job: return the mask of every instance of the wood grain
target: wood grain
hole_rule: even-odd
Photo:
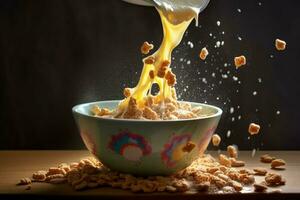
[[[240,159],[246,161],[246,167],[250,169],[257,167],[264,167],[269,168],[269,164],[260,163],[259,160],[260,155],[267,153],[273,156],[284,159],[287,163],[286,170],[275,171],[281,174],[287,179],[287,185],[270,189],[269,188],[269,193],[256,193],[251,192],[252,188],[242,194],[209,194],[205,193],[193,194],[170,194],[166,193],[144,194],[136,194],[123,190],[108,188],[109,187],[86,190],[78,192],[73,190],[68,184],[55,185],[44,183],[34,183],[31,190],[25,190],[25,186],[16,186],[16,184],[20,178],[32,176],[32,172],[43,169],[47,169],[52,166],[55,166],[63,162],[67,162],[68,163],[77,161],[86,156],[90,156],[89,152],[85,151],[0,151],[0,199],[2,197],[9,198],[22,196],[22,197],[29,197],[32,199],[71,198],[77,198],[81,199],[84,198],[93,199],[95,198],[114,199],[197,199],[205,198],[206,199],[230,199],[234,198],[241,199],[249,199],[253,198],[258,199],[267,199],[300,198],[300,175],[299,171],[300,167],[300,151],[281,151],[257,152],[253,159],[251,156],[251,152],[247,151],[240,152]],[[270,193],[273,189],[281,189],[282,193]],[[208,152],[215,156],[217,152]],[[260,181],[261,177],[256,177],[256,180]]]

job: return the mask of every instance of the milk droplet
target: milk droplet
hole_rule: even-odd
[[[276,110],[276,114],[279,115],[280,113],[279,109],[277,112]]]
[[[256,96],[257,94],[257,92],[255,91],[253,91],[253,96]]]
[[[256,149],[253,149],[252,152],[251,156],[254,157],[256,153]]]
[[[229,75],[225,74],[220,75],[223,77],[221,78],[227,79],[229,77],[227,76]]]
[[[228,139],[230,137],[231,133],[231,132],[232,131],[228,130],[226,135]]]
[[[242,12],[240,8],[237,9],[237,10],[240,14]]]
[[[217,26],[220,26],[221,22],[220,24],[220,21],[217,21],[216,25],[217,23]]]
[[[258,78],[258,82],[261,83],[262,82],[262,78]]]
[[[190,47],[191,48],[195,47],[194,46],[194,44],[190,41],[187,42],[187,43]]]
[[[230,112],[231,114],[234,113],[234,107],[230,107]]]

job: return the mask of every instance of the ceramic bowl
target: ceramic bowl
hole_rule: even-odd
[[[192,107],[197,106],[202,106],[204,111],[212,114],[210,116],[191,119],[167,120],[146,120],[118,119],[94,117],[90,111],[92,106],[96,105],[112,109],[116,108],[119,102],[116,99],[111,101],[102,101],[77,105],[72,110],[82,138],[88,150],[106,166],[116,171],[143,176],[162,175],[169,175],[187,167],[205,151],[216,128],[220,119],[222,112],[221,108],[205,104],[191,102]]]

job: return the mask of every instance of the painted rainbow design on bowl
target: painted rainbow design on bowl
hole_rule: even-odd
[[[133,133],[131,133],[127,130],[126,130],[112,136],[110,141],[107,147],[116,153],[122,155],[126,160],[135,161],[140,161],[140,159],[144,156],[151,154],[152,149],[151,147],[145,138],[141,135]]]
[[[170,139],[169,143],[166,143],[162,152],[161,153],[161,157],[164,163],[169,167],[174,167],[178,161],[180,161],[183,157],[183,156],[187,154],[187,152],[183,152],[182,149],[187,143],[191,138],[191,134],[185,134],[183,135],[172,135],[174,136]]]

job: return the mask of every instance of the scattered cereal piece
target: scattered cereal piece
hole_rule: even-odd
[[[265,192],[268,188],[265,183],[266,182],[261,182],[263,183],[255,183],[253,184],[254,188],[254,191],[257,192]]]
[[[281,175],[274,173],[268,173],[265,178],[265,180],[268,186],[273,186],[284,185],[286,181],[283,179]]]
[[[245,166],[245,162],[240,160],[236,160],[235,158],[230,158],[232,168],[233,167],[241,167]]]
[[[57,167],[53,167],[49,168],[49,169],[46,175],[48,176],[53,175],[60,174],[65,175],[66,174],[65,170],[62,169]]]
[[[212,142],[213,146],[219,146],[220,142],[221,142],[221,139],[219,135],[218,134],[214,134],[212,137]]]
[[[248,131],[251,135],[258,134],[259,133],[260,127],[259,125],[254,123],[250,123],[248,130]]]
[[[26,177],[27,178],[24,178],[20,179],[19,183],[16,185],[27,185],[31,184],[31,179]]]
[[[194,143],[190,141],[188,142],[187,143],[182,149],[183,152],[191,152],[194,148],[196,146],[195,143]]]
[[[91,108],[91,112],[95,115],[99,115],[97,114],[101,112],[101,111],[100,107],[96,105]]]
[[[45,181],[46,177],[47,171],[41,170],[39,171],[38,171],[34,173],[33,173],[32,177],[34,181]]]
[[[239,177],[239,179],[242,183],[247,184],[251,184],[255,182],[255,179],[253,175],[245,174],[240,174]]]
[[[236,69],[246,64],[246,57],[242,55],[234,58],[234,62],[236,67]]]
[[[202,60],[205,60],[207,56],[209,53],[206,47],[205,47],[203,48],[202,49],[200,53],[199,56]]]
[[[242,184],[236,181],[233,180],[228,183],[237,191],[241,191],[243,188]]]
[[[233,158],[237,158],[238,157],[238,153],[236,148],[232,145],[228,145],[230,146],[227,146],[227,152],[229,156],[229,157]]]
[[[281,166],[284,166],[286,164],[284,160],[282,159],[276,159],[272,160],[271,164],[271,168],[275,169]]]
[[[144,54],[148,54],[150,51],[151,50],[155,47],[153,46],[155,45],[148,43],[146,40],[141,47],[141,53]]]
[[[286,49],[286,42],[282,40],[278,39],[276,39],[275,42],[275,46],[277,50],[282,51]]]
[[[131,89],[129,88],[124,88],[123,93],[125,97],[130,97],[131,95]]]
[[[100,107],[96,105],[92,107],[91,112],[96,116],[101,116],[108,115],[112,113],[113,112],[106,108],[100,108]]]
[[[148,57],[144,59],[144,62],[147,64],[153,64],[155,62],[155,58],[151,56],[148,56]]]
[[[64,178],[64,175],[62,174],[53,174],[51,175],[47,175],[46,179],[45,180],[46,182],[50,182],[50,180],[58,178]]]
[[[263,155],[260,157],[260,161],[264,163],[270,163],[277,158],[273,157],[269,156],[271,155],[266,154],[264,155]]]
[[[254,175],[261,176],[265,176],[267,174],[267,170],[266,169],[261,167],[258,167],[253,169],[254,173]]]
[[[219,157],[219,162],[222,166],[223,165],[227,167],[231,167],[231,162],[229,158],[225,155],[224,154],[220,154]]]

